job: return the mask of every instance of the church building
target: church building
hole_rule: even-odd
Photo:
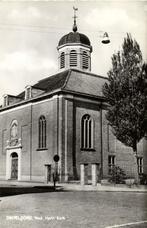
[[[7,180],[30,181],[44,181],[47,175],[48,180],[51,180],[53,170],[57,164],[59,177],[59,181],[64,182],[75,180],[80,180],[84,169],[87,179],[90,181],[93,175],[97,176],[97,182],[108,177],[114,164],[121,167],[129,177],[134,177],[134,157],[132,149],[125,146],[114,137],[105,117],[107,110],[107,103],[101,89],[108,78],[91,73],[91,61],[92,47],[89,38],[84,34],[78,32],[75,17],[74,20],[73,31],[65,35],[59,40],[57,49],[58,51],[58,60],[59,72],[53,75],[39,81],[33,85],[26,86],[23,92],[15,96],[5,94],[2,107],[0,109],[0,180]],[[143,139],[138,146],[138,167],[139,173],[147,173],[147,140]],[[60,161],[54,162],[54,156],[58,155]]]

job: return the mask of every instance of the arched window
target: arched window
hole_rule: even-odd
[[[92,149],[93,147],[93,119],[90,117],[91,116],[87,114],[83,116],[81,122],[81,145],[82,149]]]
[[[40,149],[46,148],[46,120],[44,116],[40,116],[39,121],[39,146],[38,144],[39,148]]]
[[[71,50],[70,53],[70,67],[74,67],[77,66],[77,52],[75,50]]]
[[[88,65],[89,61],[88,62],[89,58],[88,55],[86,51],[83,51],[82,60],[82,68],[84,69],[88,69]]]
[[[65,67],[65,54],[66,53],[62,52],[60,58],[60,67],[61,69]]]

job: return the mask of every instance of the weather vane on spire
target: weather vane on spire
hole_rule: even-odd
[[[76,11],[79,9],[73,6],[74,14],[73,19],[74,17],[74,21],[73,30],[75,33],[77,30],[76,20],[77,16],[76,15]]]

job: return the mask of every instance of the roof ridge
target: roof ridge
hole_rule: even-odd
[[[70,76],[72,70],[70,69],[68,69],[68,74],[64,83],[62,87],[60,88],[63,89],[66,87],[66,86]]]
[[[74,71],[80,72],[87,75],[91,75],[95,77],[106,79],[108,80],[108,77],[96,74],[96,73],[89,72],[83,71],[80,69],[72,68],[74,69],[70,69]]]
[[[43,81],[48,79],[49,78],[53,77],[61,73],[62,72],[58,72],[54,74],[53,74],[50,76],[44,78],[40,80],[36,83],[34,84],[36,84]],[[69,70],[64,70],[67,71]]]

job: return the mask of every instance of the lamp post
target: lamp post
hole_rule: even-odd
[[[53,159],[55,163],[55,165],[53,175],[54,188],[56,191],[56,182],[58,179],[58,162],[60,158],[58,154],[57,154],[55,155],[54,155]]]

